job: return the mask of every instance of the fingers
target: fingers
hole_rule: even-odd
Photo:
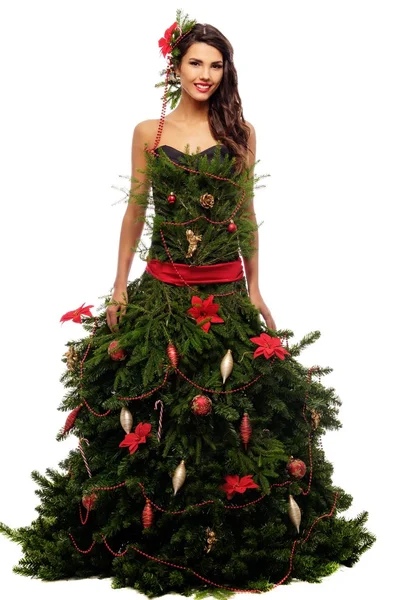
[[[107,307],[106,312],[106,318],[109,329],[113,332],[118,330],[118,323],[125,314],[127,309],[127,303],[128,299],[127,292],[128,291],[119,289],[120,290],[115,291],[111,299],[110,303]]]
[[[265,320],[269,329],[271,329],[276,330],[277,328],[274,320],[270,312],[268,310]]]
[[[106,310],[106,316],[107,324],[110,330],[114,332],[118,330],[118,321],[126,312],[126,306],[119,304],[113,304],[108,306]]]
[[[262,312],[262,315],[269,329],[277,330],[276,324],[268,308],[267,310]]]
[[[106,316],[107,324],[109,328],[112,332],[119,328],[118,327],[117,318],[117,314],[118,306],[114,305],[107,307]]]

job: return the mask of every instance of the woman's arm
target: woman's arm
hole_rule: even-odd
[[[146,208],[134,201],[133,193],[142,193],[149,190],[150,184],[145,178],[145,174],[138,171],[138,169],[146,169],[145,144],[148,140],[148,122],[144,121],[136,125],[133,133],[131,157],[131,185],[129,202],[122,221],[119,244],[117,268],[112,299],[114,303],[107,306],[107,324],[112,331],[117,325],[117,314],[119,310],[121,315],[125,313],[124,305],[127,301],[127,283],[135,252],[134,250],[141,237],[145,221],[136,219],[145,215]],[[137,181],[133,182],[134,177]]]
[[[254,251],[250,259],[243,258],[250,299],[252,303],[261,313],[268,327],[268,328],[276,330],[276,325],[274,320],[268,307],[265,303],[261,295],[259,288],[259,251],[258,253],[259,242],[258,229],[254,234]],[[254,127],[248,122],[246,122],[250,129],[248,160],[248,166],[253,166],[249,174],[252,176],[254,172],[254,165],[256,158],[256,135]],[[250,219],[255,223],[257,223],[253,199],[248,204]]]

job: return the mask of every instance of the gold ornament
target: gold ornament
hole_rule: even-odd
[[[311,415],[312,425],[313,429],[316,429],[318,426],[320,421],[321,415],[322,414],[318,412],[313,408],[311,408]]]
[[[200,204],[205,208],[212,208],[214,205],[214,198],[212,194],[206,193],[201,196],[200,197]]]
[[[130,434],[133,422],[133,417],[131,413],[128,408],[124,407],[122,407],[120,414],[120,423],[126,434]]]
[[[228,349],[227,352],[223,358],[220,365],[220,370],[223,380],[223,384],[224,384],[227,378],[228,378],[232,371],[233,367],[233,362],[232,353],[230,349]]]
[[[76,351],[72,346],[70,346],[68,351],[63,355],[66,356],[67,362],[67,366],[68,370],[73,371],[76,367],[79,361],[77,352]]]
[[[173,71],[172,70],[169,74],[168,79],[168,84],[171,85],[175,85],[175,86],[180,84],[180,76],[176,75],[177,74]]]
[[[198,242],[202,240],[202,235],[195,235],[193,231],[189,229],[190,230],[186,230],[186,236],[188,243],[189,241],[189,246],[188,251],[186,255],[186,258],[191,258],[197,247]]]
[[[207,553],[209,553],[218,538],[216,538],[214,531],[212,531],[210,527],[207,527],[206,531],[207,537],[207,541],[206,545],[204,549]]]
[[[175,471],[172,480],[174,492],[174,496],[182,486],[186,478],[186,472],[185,463],[183,459]]]
[[[289,494],[288,509],[288,514],[291,521],[296,528],[297,529],[297,533],[299,533],[299,529],[301,520],[301,513],[300,509],[298,505],[291,494]]]

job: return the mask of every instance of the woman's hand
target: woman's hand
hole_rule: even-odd
[[[120,318],[124,315],[126,311],[127,295],[127,290],[126,286],[124,287],[119,287],[115,288],[111,300],[112,304],[108,305],[106,311],[106,317],[108,326],[111,331],[116,331],[118,328],[118,317]],[[119,314],[117,318],[117,316],[119,310]]]
[[[274,320],[269,309],[265,303],[259,291],[254,292],[249,292],[249,296],[252,303],[261,313],[269,329],[277,330],[276,325]]]

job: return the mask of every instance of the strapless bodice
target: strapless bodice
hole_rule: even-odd
[[[204,155],[208,155],[213,156],[216,148],[221,147],[221,155],[224,156],[231,153],[228,148],[225,144],[215,144],[207,148],[200,152],[191,154],[177,149],[169,145],[165,144],[164,145],[158,146],[155,150],[159,156],[158,150],[161,149],[169,156],[173,158],[181,156],[186,157],[196,157]]]

